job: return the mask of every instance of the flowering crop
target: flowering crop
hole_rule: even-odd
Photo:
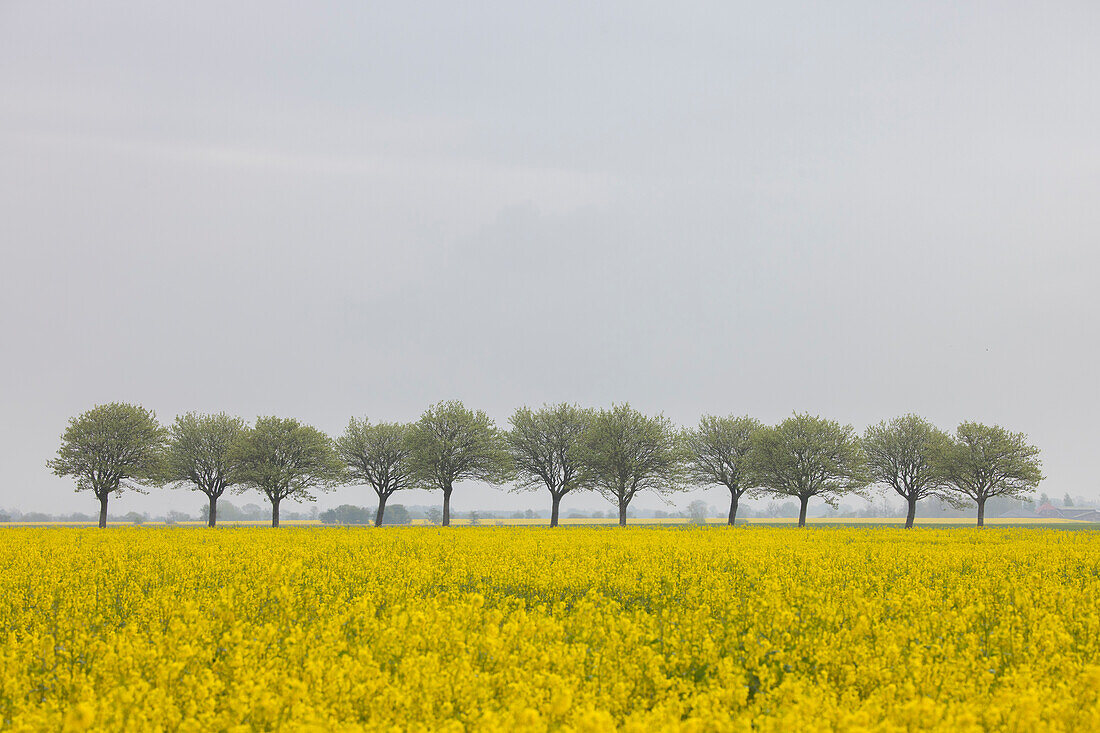
[[[411,730],[689,730],[1100,730],[1100,533],[1038,529],[746,528],[561,528],[207,529],[179,528],[0,529],[0,728],[146,730],[360,729]]]

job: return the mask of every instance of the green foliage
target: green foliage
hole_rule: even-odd
[[[383,423],[372,424],[368,419],[358,420],[352,417],[343,435],[335,440],[335,448],[338,456],[347,466],[347,479],[353,482],[370,485],[380,499],[387,498],[396,491],[411,488],[414,482],[410,437],[411,426],[397,423]]]
[[[510,419],[511,429],[506,435],[518,481],[517,489],[547,488],[553,499],[551,527],[557,524],[557,507],[561,498],[571,491],[585,486],[587,479],[580,443],[581,438],[593,415],[593,411],[563,403],[534,410],[524,407],[516,410]]]
[[[444,527],[450,524],[450,497],[454,483],[464,480],[476,480],[494,484],[503,483],[511,477],[512,463],[507,443],[502,433],[483,411],[471,411],[457,400],[432,405],[411,428],[409,438],[411,448],[410,459],[417,485],[425,488],[442,490],[444,499],[441,521]]]
[[[686,458],[685,475],[688,481],[699,486],[721,485],[726,487],[737,498],[754,487],[754,478],[751,473],[752,464],[750,459],[754,437],[763,427],[759,421],[750,417],[720,417],[707,415],[701,418],[697,427],[681,432],[681,439]]]
[[[455,482],[466,480],[476,480],[494,484],[504,483],[511,475],[511,457],[503,434],[483,411],[470,411],[460,401],[438,402],[428,409],[410,431],[411,461],[418,482],[425,487],[449,491]]]
[[[217,504],[218,521],[252,521],[263,520],[267,514],[266,510],[261,506],[251,503],[239,507],[223,497]],[[198,516],[201,521],[209,522],[209,504],[203,504],[199,509]]]
[[[319,520],[324,524],[331,525],[335,524],[352,525],[367,525],[373,523],[374,513],[370,508],[344,504],[320,513]]]
[[[946,460],[952,444],[948,435],[917,415],[909,414],[867,428],[861,441],[871,481],[888,486],[904,499],[914,502],[932,496],[944,497],[947,489]]]
[[[409,525],[412,521],[411,515],[405,506],[400,504],[396,504],[389,507],[385,515],[384,524],[389,525]]]
[[[1020,433],[1012,433],[1001,427],[965,421],[958,426],[944,466],[951,485],[951,493],[956,503],[974,503],[981,507],[987,499],[997,496],[1021,497],[1034,490],[1043,478],[1038,448],[1028,443],[1027,435]]]
[[[683,455],[678,443],[677,435],[670,420],[662,415],[648,417],[624,403],[594,413],[580,441],[580,455],[592,488],[619,507],[620,524],[625,524],[627,506],[639,491],[647,490],[660,494],[669,494],[679,489],[677,482],[682,476],[681,468]]]
[[[512,469],[511,457],[503,434],[483,411],[471,411],[457,400],[432,405],[413,426],[410,432],[411,460],[417,485],[430,489],[437,489],[443,492],[442,526],[450,526],[450,497],[454,483],[464,480],[476,480],[494,484],[501,484],[510,478]]]
[[[775,495],[799,497],[802,501],[816,495],[834,507],[842,495],[861,492],[869,481],[863,453],[852,426],[804,413],[792,415],[776,426],[765,428],[755,435],[753,451],[753,469],[762,486]]]
[[[145,494],[144,484],[151,484],[162,480],[165,474],[165,430],[159,426],[154,413],[138,405],[115,402],[97,406],[71,419],[62,437],[62,443],[55,457],[46,464],[55,475],[75,477],[77,491],[90,490],[103,502],[110,493],[120,494],[124,488]]]
[[[707,514],[708,508],[706,503],[701,500],[693,500],[687,507],[688,518],[690,523],[698,525],[705,525],[707,522]]]
[[[230,450],[230,459],[235,465],[239,482],[234,489],[239,493],[247,489],[259,489],[274,505],[286,498],[302,501],[313,501],[315,490],[330,490],[344,477],[343,466],[335,452],[329,438],[321,431],[292,419],[272,417],[258,417],[254,426],[243,431]]]
[[[685,429],[679,437],[685,457],[685,477],[689,482],[699,486],[723,485],[730,491],[729,525],[735,524],[739,501],[742,495],[757,487],[755,477],[752,472],[752,453],[755,436],[763,427],[759,421],[750,417],[720,417],[708,415],[702,417],[696,429]]]
[[[230,455],[232,447],[246,429],[243,420],[221,413],[206,415],[191,412],[177,417],[168,432],[166,482],[177,486],[184,485],[214,498],[220,497],[227,488],[238,481]]]

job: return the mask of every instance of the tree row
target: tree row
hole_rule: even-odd
[[[815,497],[835,507],[846,494],[866,496],[873,488],[892,490],[908,502],[906,526],[912,528],[919,501],[935,497],[956,507],[974,506],[980,527],[990,497],[1023,497],[1042,481],[1039,451],[1024,435],[993,425],[965,421],[949,434],[917,415],[906,415],[868,427],[861,436],[849,425],[807,414],[795,414],[775,425],[765,425],[751,417],[704,416],[693,428],[678,429],[664,415],[648,416],[623,403],[599,410],[564,404],[515,410],[504,430],[483,413],[453,401],[434,404],[414,423],[395,423],[353,418],[341,435],[333,439],[317,429],[289,418],[259,417],[250,425],[231,415],[186,413],[164,428],[152,412],[136,404],[114,403],[98,406],[69,420],[56,457],[46,464],[56,475],[74,477],[77,491],[91,491],[100,503],[99,526],[106,527],[108,498],[127,489],[144,493],[151,487],[189,488],[209,497],[208,525],[217,525],[217,500],[227,492],[259,491],[271,505],[272,526],[277,528],[283,500],[314,501],[316,493],[345,485],[367,485],[378,495],[375,523],[381,525],[387,501],[398,491],[420,488],[442,493],[442,525],[450,525],[450,501],[455,485],[468,480],[549,493],[552,526],[557,526],[561,499],[574,492],[595,491],[616,506],[620,525],[626,525],[628,507],[639,491],[666,495],[696,487],[724,486],[730,497],[728,524],[734,525],[740,498],[770,495],[795,498],[800,502],[799,526],[805,526],[808,502]]]

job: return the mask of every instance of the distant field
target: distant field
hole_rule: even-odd
[[[650,731],[1031,730],[1100,731],[1100,532],[1027,528],[930,528],[912,532],[893,527],[835,526],[823,532],[751,523],[739,529],[629,527],[625,529],[498,527],[319,530],[301,527],[228,529],[121,527],[109,531],[13,527],[0,534],[0,730],[349,730]]]
[[[1057,518],[986,518],[985,523],[992,526],[1043,526],[1051,528],[1100,528],[1100,523]],[[891,518],[809,518],[806,524],[824,526],[885,526],[904,525],[905,517]],[[500,518],[483,518],[478,521],[478,526],[548,526],[549,520],[545,518],[526,519]],[[973,517],[960,518],[940,518],[916,519],[916,525],[926,527],[973,526],[976,521]],[[559,520],[562,526],[617,526],[617,518],[571,518]],[[683,518],[634,518],[629,520],[630,526],[689,525],[690,521]],[[737,520],[737,525],[784,525],[797,524],[797,518],[749,518]],[[32,523],[12,522],[1,526],[54,526],[95,527],[97,522],[44,522]],[[219,520],[218,526],[270,526],[270,520]],[[280,523],[285,526],[326,527],[318,520],[284,520]],[[724,526],[727,521],[723,518],[707,518],[707,525]],[[452,524],[456,526],[470,526],[470,520],[466,518],[452,518]],[[204,521],[177,522],[178,526],[206,526]],[[109,526],[136,526],[129,522],[109,522]],[[411,524],[423,526],[430,524],[426,519],[414,520]],[[149,521],[140,526],[166,526],[161,522]]]
[[[985,519],[986,525],[1019,526],[1031,525],[1042,526],[1071,525],[1081,526],[1100,525],[1096,523],[1062,519],[1020,518],[990,519]],[[905,517],[892,518],[808,518],[807,525],[904,525]],[[917,518],[917,526],[974,526],[976,518],[931,518],[923,520]],[[479,523],[486,526],[498,525],[503,526],[548,525],[549,519],[481,519]],[[692,523],[685,518],[635,518],[628,520],[630,525],[684,525]],[[797,525],[797,517],[789,518],[758,518],[738,519],[737,525]],[[561,525],[617,525],[617,518],[578,518],[560,520]],[[726,518],[707,518],[707,525],[726,526]],[[468,524],[468,519],[452,519],[452,523],[459,525]]]

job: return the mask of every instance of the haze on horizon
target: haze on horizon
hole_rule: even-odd
[[[292,416],[337,434],[352,415],[410,421],[436,400],[458,398],[505,424],[514,407],[562,401],[601,406],[622,400],[690,425],[703,413],[749,414],[773,423],[797,409],[863,426],[913,411],[948,429],[969,418],[1025,432],[1042,450],[1047,494],[1100,495],[1092,457],[1100,441],[1096,277],[1100,269],[1100,6],[1093,2],[600,3],[515,4],[90,3],[27,1],[0,4],[0,466],[0,508],[91,513],[95,500],[45,469],[69,417],[103,401],[134,401],[155,410],[164,423],[187,410]],[[198,508],[198,493],[158,492],[112,499],[112,512]],[[461,508],[540,506],[545,498],[464,485],[454,495]],[[367,488],[345,488],[320,503],[374,504]],[[436,498],[418,491],[397,503],[427,504]],[[607,508],[593,495],[565,507]],[[721,507],[723,489],[697,494]]]

